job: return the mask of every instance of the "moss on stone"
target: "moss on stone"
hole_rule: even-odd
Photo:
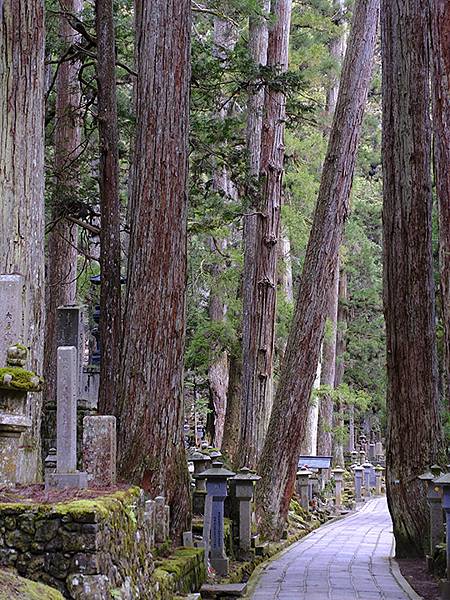
[[[9,366],[7,367],[0,368],[0,389],[16,390],[30,392],[36,392],[41,391],[43,382],[44,381],[42,377],[38,377],[34,372],[28,371],[20,367]],[[4,383],[5,376],[12,378],[8,383]]]
[[[0,600],[64,600],[60,592],[43,584],[39,583],[20,577],[12,572],[5,570],[0,570]]]

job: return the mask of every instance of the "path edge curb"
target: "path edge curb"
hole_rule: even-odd
[[[391,572],[393,576],[399,585],[411,600],[424,600],[412,587],[409,583],[403,576],[400,569],[399,565],[392,555],[389,559]]]

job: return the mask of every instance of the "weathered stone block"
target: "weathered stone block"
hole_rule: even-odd
[[[95,487],[110,487],[116,483],[116,420],[114,416],[86,416],[83,421],[83,462],[84,468],[88,475],[89,485]]]

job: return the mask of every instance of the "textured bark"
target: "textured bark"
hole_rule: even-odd
[[[336,354],[337,322],[338,306],[339,284],[339,259],[335,269],[332,285],[329,291],[327,299],[327,317],[329,328],[323,342],[322,355],[322,364],[321,385],[331,388],[335,388]],[[334,403],[331,394],[326,394],[320,399],[319,412],[318,451],[319,455],[327,456],[331,456],[333,443],[333,437],[332,432]]]
[[[383,157],[384,191],[383,225],[384,241],[384,306],[386,323],[388,388],[387,393],[388,426],[387,445],[387,489],[389,506],[393,520],[397,556],[423,552],[425,539],[423,533],[427,528],[427,508],[424,489],[416,477],[438,460],[443,443],[438,414],[438,380],[436,351],[434,289],[432,266],[432,197],[430,157],[431,141],[429,74],[429,15],[427,4],[417,0],[400,0],[394,3],[382,1],[383,118]]]
[[[335,377],[337,321],[339,277],[339,265],[336,271],[335,280],[329,294],[328,300],[327,317],[329,325],[329,335],[324,338],[322,353],[322,370],[321,385],[335,387],[334,381]],[[333,400],[330,395],[326,395],[321,398],[319,406],[319,416],[318,449],[319,455],[331,456],[333,439],[332,433],[333,419]],[[327,91],[326,110],[330,123],[336,107],[338,97],[340,76],[335,74]],[[335,60],[337,65],[341,65],[345,54],[347,42],[347,31],[343,31],[341,35],[333,39],[330,44],[330,55]],[[332,3],[335,11],[334,23],[342,26],[344,20],[344,12],[345,4],[344,0],[337,0]]]
[[[305,433],[302,444],[300,448],[300,455],[305,456],[316,456],[318,452],[318,435],[319,413],[319,401],[312,396],[308,406],[305,429]],[[321,378],[322,364],[319,356],[318,366],[316,374],[316,378],[314,382],[313,388],[318,389],[321,384]]]
[[[35,0],[25,3],[20,0],[4,0],[0,5],[0,238],[0,274],[21,273],[25,280],[23,300],[24,316],[24,341],[30,350],[28,366],[39,373],[43,373],[44,292],[44,29],[43,1]],[[30,472],[24,474],[24,480],[35,481],[40,475],[40,425],[42,401],[40,394],[33,394],[30,405],[33,422],[31,448],[27,448],[27,464]]]
[[[211,416],[212,434],[212,443],[217,449],[221,447],[224,432],[229,374],[228,354],[216,343],[213,349],[214,359],[208,370],[208,375],[211,407],[213,412]],[[234,47],[237,39],[236,27],[231,22],[215,17],[214,24],[214,54],[225,63]],[[222,193],[226,201],[237,194],[226,165],[219,165],[214,169],[213,178],[213,187],[214,191]],[[223,322],[226,317],[227,308],[220,293],[211,288],[209,302],[209,316],[212,322]],[[221,252],[225,254],[227,246],[227,239],[210,240],[211,252],[217,251],[216,244]],[[227,100],[223,98],[220,103],[222,107],[217,111],[216,118],[222,122],[232,108],[223,103]],[[213,281],[217,280],[226,267],[223,263],[215,263],[210,269]]]
[[[339,274],[338,296],[339,298],[338,304],[336,336],[335,357],[336,366],[335,371],[334,387],[337,388],[343,383],[345,368],[344,355],[346,351],[347,319],[348,319],[347,296],[347,286],[348,280],[346,270],[341,270]],[[344,465],[344,444],[342,439],[333,439],[333,459],[334,465]],[[345,406],[340,403],[336,406],[335,423],[342,431],[344,427]]]
[[[445,0],[430,0],[431,12],[431,24],[433,68],[432,84],[433,88],[434,157],[435,161],[435,174],[437,193],[439,205],[439,228],[441,295],[442,318],[444,327],[444,386],[447,405],[450,406],[450,168],[450,101],[449,92],[450,70],[450,3]]]
[[[294,488],[299,452],[305,432],[306,414],[316,373],[326,317],[326,298],[333,281],[347,210],[362,119],[370,81],[379,10],[379,0],[360,0],[355,7],[352,31],[344,65],[337,105],[323,171],[316,210],[305,259],[300,289],[281,376],[266,440],[258,468],[262,478],[256,489],[257,520],[261,532],[268,537],[279,537],[282,532]]]
[[[242,392],[241,384],[242,380],[242,360],[241,356],[235,356],[231,355],[229,358],[229,381],[227,393],[227,400],[223,439],[221,449],[222,453],[227,456],[233,465],[237,463],[238,448],[240,425],[240,403]]]
[[[80,151],[80,88],[78,77],[80,64],[78,60],[67,60],[59,65],[56,81],[56,117],[54,139],[54,157],[55,189],[52,199],[51,222],[47,242],[47,268],[46,313],[44,368],[45,373],[44,412],[48,405],[56,405],[56,315],[58,306],[76,303],[77,251],[77,227],[66,218],[73,210],[73,203],[77,200],[79,185],[77,167],[77,161]],[[60,13],[59,34],[64,51],[79,40],[79,34],[71,27],[66,14]],[[82,9],[82,0],[62,0],[61,9],[71,14],[79,14]],[[54,425],[49,422],[46,426],[54,431],[47,430],[46,437],[55,437]]]
[[[185,335],[186,251],[190,56],[190,0],[137,0],[136,5],[137,80],[136,103],[137,122],[132,194],[133,198],[126,302],[119,395],[119,473],[123,479],[139,484],[152,495],[164,494],[171,508],[171,527],[173,539],[179,541],[190,521],[190,491],[183,432],[183,358]]]
[[[261,140],[261,152],[259,160],[259,187],[252,210],[256,212],[253,232],[250,224],[245,233],[245,261],[254,260],[254,266],[246,272],[244,264],[243,353],[243,392],[241,408],[241,428],[239,446],[239,458],[242,466],[255,467],[263,445],[272,406],[273,362],[275,335],[277,268],[277,246],[280,235],[280,218],[284,153],[285,93],[269,87],[265,93]],[[269,33],[267,55],[267,66],[284,73],[287,69],[291,10],[291,0],[274,0],[271,13],[275,23]]]
[[[97,44],[98,120],[100,156],[100,172],[99,176],[101,221],[100,242],[101,287],[100,292],[100,341],[102,356],[100,371],[99,410],[101,414],[116,414],[116,399],[120,367],[121,325],[121,289],[120,284],[121,268],[120,212],[119,189],[118,140],[115,52],[115,37],[112,0],[96,0],[96,22]]]

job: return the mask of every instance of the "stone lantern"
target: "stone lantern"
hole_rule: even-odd
[[[359,453],[359,457],[360,465],[364,465],[364,464],[366,460],[366,452],[364,450],[360,450]]]
[[[371,484],[370,482],[371,478],[371,474],[373,465],[369,462],[365,462],[362,466],[364,469],[364,485],[365,493],[366,497],[370,498],[371,494]]]
[[[307,511],[309,511],[309,502],[310,498],[309,489],[309,479],[312,474],[310,470],[304,467],[297,471],[296,479],[297,487],[297,493],[299,497],[300,501],[300,506]]]
[[[381,465],[377,465],[374,470],[375,470],[376,482],[376,495],[379,495],[378,496],[382,495],[382,477],[384,470],[384,469]]]
[[[353,464],[358,462],[358,458],[359,454],[357,450],[354,450],[350,452],[351,458],[351,460]]]
[[[260,480],[259,476],[252,472],[245,467],[240,470],[238,474],[234,476],[233,481],[235,484],[235,492],[236,498],[239,502],[239,542],[240,558],[244,560],[249,560],[252,558],[251,553],[251,535],[252,513],[252,503],[254,491],[254,486],[256,481]]]
[[[335,481],[335,504],[336,508],[341,508],[342,506],[343,479],[343,475],[345,471],[342,467],[338,466],[332,469],[332,474]]]
[[[27,401],[28,393],[41,391],[42,379],[34,373],[24,369],[27,358],[27,349],[20,344],[14,344],[7,349],[6,367],[0,369],[0,485],[14,484],[20,481],[19,464],[20,449],[23,445],[21,439],[22,434],[31,431],[31,419],[28,412]]]
[[[236,474],[235,473],[223,467],[223,463],[219,461],[214,461],[211,467],[199,475],[206,478],[206,489],[207,493],[205,505],[205,510],[203,530],[203,542],[205,549],[205,562],[210,557],[211,564],[219,576],[226,576],[228,573],[229,561],[225,554],[224,539],[224,502],[227,495],[227,481]]]
[[[193,493],[193,513],[197,515],[204,515],[206,492],[206,482],[205,477],[201,476],[201,474],[208,469],[211,459],[208,455],[199,452],[195,452],[189,460],[194,464],[194,472],[193,477],[195,481],[195,489]]]
[[[358,465],[353,468],[354,473],[355,495],[355,501],[357,502],[361,502],[362,500],[362,493],[361,495],[362,488],[364,468],[362,466]]]
[[[434,481],[441,473],[441,468],[437,465],[433,465],[428,472],[419,475],[418,479],[425,482],[427,486],[427,502],[429,507],[430,521],[430,530],[429,534],[430,538],[430,558],[433,557],[436,546],[442,541],[443,535],[442,495],[442,490],[440,486],[435,484]]]
[[[450,473],[446,473],[434,479],[433,483],[437,486],[442,488],[442,508],[444,509],[446,517],[446,543],[447,559],[446,563],[447,567],[446,571],[447,575],[447,580],[442,582],[441,593],[442,593],[441,600],[450,600]]]

